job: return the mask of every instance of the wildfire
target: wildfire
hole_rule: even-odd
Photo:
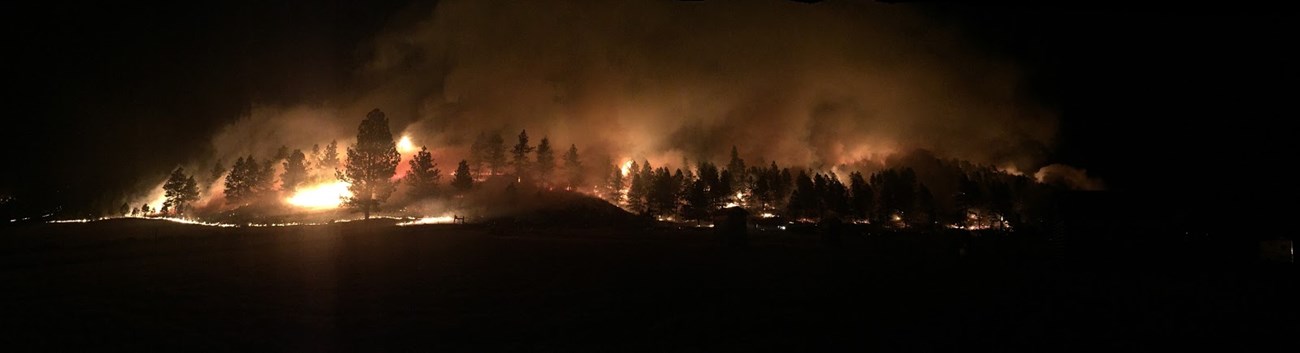
[[[620,167],[620,169],[622,173],[622,175],[627,176],[629,175],[629,172],[633,163],[635,163],[633,161],[629,159],[629,160],[623,163]]]
[[[342,199],[353,195],[348,189],[349,184],[342,181],[334,181],[315,185],[299,189],[294,194],[286,200],[289,204],[300,207],[311,209],[331,209],[336,208],[342,203]]]
[[[426,217],[406,222],[397,223],[398,226],[420,225],[425,224],[450,224],[455,222],[454,216],[442,215],[444,216],[432,217]]]
[[[400,153],[405,154],[411,153],[417,150],[416,146],[412,142],[409,136],[402,136],[398,142],[396,146],[397,149]]]
[[[735,195],[734,201],[728,203],[724,205],[724,208],[741,207],[746,207],[746,201],[743,192],[737,191]]]

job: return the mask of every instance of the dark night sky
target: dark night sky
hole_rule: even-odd
[[[2,143],[6,166],[0,174],[0,192],[24,200],[43,199],[42,207],[94,208],[120,199],[121,189],[132,186],[141,173],[162,173],[209,147],[211,134],[256,103],[325,100],[342,93],[357,67],[367,60],[364,43],[390,23],[411,20],[400,15],[432,5],[395,1],[284,3],[269,5],[220,2],[203,6],[185,2],[163,5],[44,3],[32,6],[2,5],[6,50],[4,69],[9,125]],[[1267,195],[1293,195],[1278,170],[1289,167],[1288,147],[1295,132],[1278,128],[1294,114],[1285,106],[1295,74],[1288,33],[1294,33],[1293,16],[1268,8],[1198,8],[1158,6],[1127,7],[1114,3],[1048,7],[937,3],[916,4],[940,19],[958,24],[989,49],[1015,57],[1029,73],[1032,95],[1060,111],[1060,144],[1051,160],[1085,168],[1118,191],[1164,195],[1196,190],[1220,200],[1244,200],[1260,193],[1229,185],[1250,181],[1253,188],[1278,188]]]
[[[35,6],[4,5],[8,55],[4,67],[11,99],[18,106],[10,121],[20,122],[29,127],[8,129],[4,147],[14,167],[5,168],[0,180],[0,190],[28,201],[38,194],[50,204],[82,204],[87,201],[116,199],[144,172],[165,171],[208,148],[212,132],[236,118],[253,103],[329,98],[364,57],[360,43],[381,29],[399,10],[413,5],[395,1],[349,2],[345,1],[249,3],[219,2],[200,6],[187,2],[145,5],[123,5],[99,2],[73,3],[45,3]]]

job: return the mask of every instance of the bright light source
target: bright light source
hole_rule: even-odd
[[[621,165],[620,169],[621,171],[623,176],[625,176],[629,175],[629,172],[633,163],[635,163],[631,160],[628,160]]]
[[[349,184],[342,181],[332,182],[314,185],[309,187],[301,188],[286,200],[289,204],[300,207],[311,209],[330,209],[337,208],[342,202],[342,198],[352,196],[352,193],[348,190]]]
[[[396,147],[400,153],[405,154],[414,152],[416,149],[409,136],[402,136],[398,143]]]
[[[426,217],[411,221],[398,223],[396,224],[399,226],[420,225],[425,224],[451,224],[455,222],[454,216],[450,216],[444,215],[445,216],[431,217]]]

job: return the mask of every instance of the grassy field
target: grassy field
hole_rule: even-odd
[[[1171,344],[1223,344],[1238,348],[1295,339],[1297,281],[1292,267],[1177,268],[1116,269],[1055,263],[1035,257],[980,250],[960,255],[956,248],[899,236],[847,236],[840,246],[822,246],[817,236],[780,232],[752,234],[749,248],[724,248],[708,230],[603,228],[567,230],[465,225],[393,226],[387,221],[272,228],[218,228],[145,220],[117,220],[78,224],[29,225],[4,228],[0,241],[0,344],[23,351],[74,348],[109,349],[338,351],[343,350],[499,351],[859,351],[865,348],[921,350],[987,347],[1044,351],[1117,348],[1156,350]]]

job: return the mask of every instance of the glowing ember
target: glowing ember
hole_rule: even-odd
[[[402,154],[406,154],[414,152],[417,150],[416,146],[413,144],[409,136],[401,137],[396,146],[397,150]]]
[[[762,218],[772,218],[776,217],[776,215],[772,213],[764,213],[760,214],[761,219]]]
[[[352,195],[348,188],[350,184],[341,181],[327,183],[314,185],[297,190],[294,195],[286,200],[289,204],[300,207],[312,209],[331,209],[336,208],[341,204],[344,197],[348,197]]]
[[[455,220],[453,216],[443,215],[445,216],[431,217],[426,217],[406,222],[397,223],[398,226],[420,225],[427,224],[452,224]]]

